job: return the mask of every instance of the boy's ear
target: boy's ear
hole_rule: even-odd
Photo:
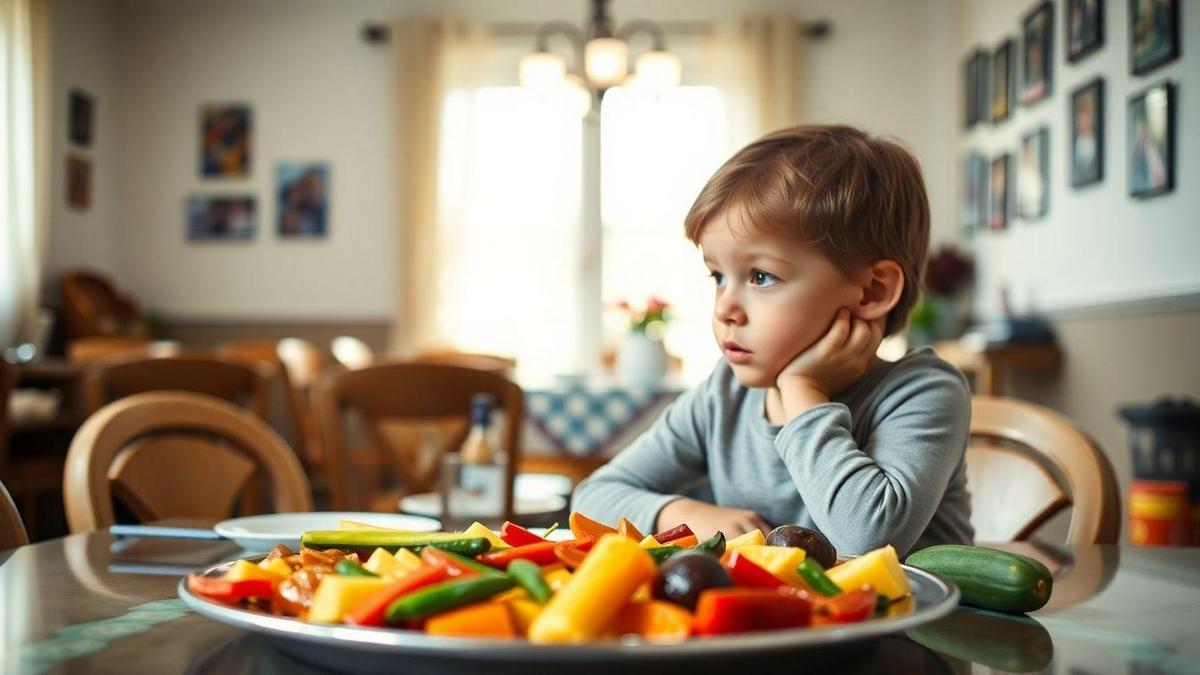
[[[852,309],[855,316],[868,321],[885,318],[900,300],[906,282],[902,267],[894,260],[884,259],[875,262],[862,272],[860,279],[861,296],[858,302]]]

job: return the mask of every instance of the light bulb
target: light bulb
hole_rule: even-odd
[[[628,44],[622,40],[615,38],[595,38],[588,41],[585,47],[585,60],[587,77],[594,87],[603,89],[621,83],[627,74],[628,66]]]

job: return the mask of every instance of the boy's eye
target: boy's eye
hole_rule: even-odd
[[[715,271],[710,271],[709,276],[714,280],[715,284],[719,287],[724,286],[725,282],[725,278],[723,274],[719,272]]]
[[[778,278],[771,274],[760,270],[753,270],[751,273],[751,283],[756,286],[767,287],[773,286],[778,280]]]

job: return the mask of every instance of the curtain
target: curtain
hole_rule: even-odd
[[[801,123],[804,116],[804,61],[805,39],[801,26],[792,16],[785,14],[751,15],[715,24],[703,44],[700,83],[718,87],[726,106],[726,115],[733,151],[767,132]]]
[[[0,348],[31,338],[38,302],[41,270],[44,264],[48,202],[49,110],[49,0],[0,0]]]

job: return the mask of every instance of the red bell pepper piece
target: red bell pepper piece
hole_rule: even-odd
[[[192,573],[188,575],[187,585],[190,592],[220,602],[231,604],[243,599],[253,597],[270,598],[274,590],[274,584],[268,579],[249,579],[237,581],[231,581],[218,577],[211,577]]]
[[[816,598],[814,609],[814,623],[822,624],[833,623],[853,623],[863,621],[870,617],[874,612],[876,605],[876,592],[868,586],[861,589],[846,591],[836,596]]]
[[[364,601],[346,615],[345,621],[350,624],[362,626],[384,626],[386,609],[398,598],[423,587],[446,580],[451,576],[447,567],[429,565],[415,570],[393,585],[387,587]]]
[[[464,565],[452,556],[441,550],[433,546],[427,546],[421,550],[421,559],[428,565],[444,568],[448,573],[449,577],[466,577],[475,576],[480,573]]]
[[[582,563],[587,553],[592,547],[595,540],[591,537],[582,537],[577,539],[558,543],[554,548],[554,555],[559,560],[568,568],[573,570],[579,567]]]
[[[544,542],[520,546],[492,553],[481,554],[475,558],[479,562],[500,569],[507,569],[508,564],[515,560],[524,559],[535,563],[540,566],[552,563],[557,560],[555,550],[560,542]]]
[[[655,540],[660,544],[667,544],[673,541],[689,536],[695,536],[693,532],[687,524],[682,524],[675,527],[653,535]]]
[[[500,536],[501,540],[510,546],[514,547],[518,547],[545,542],[547,540],[535,534],[524,528],[509,521],[506,521],[502,526]]]
[[[791,586],[786,582],[780,579],[749,559],[734,550],[730,555],[725,565],[735,586],[740,587],[763,588],[777,588]]]
[[[695,630],[698,635],[718,635],[773,630],[809,626],[812,615],[812,601],[806,592],[793,588],[775,589],[753,588],[725,588],[708,590],[701,593],[697,605],[695,617]]]

